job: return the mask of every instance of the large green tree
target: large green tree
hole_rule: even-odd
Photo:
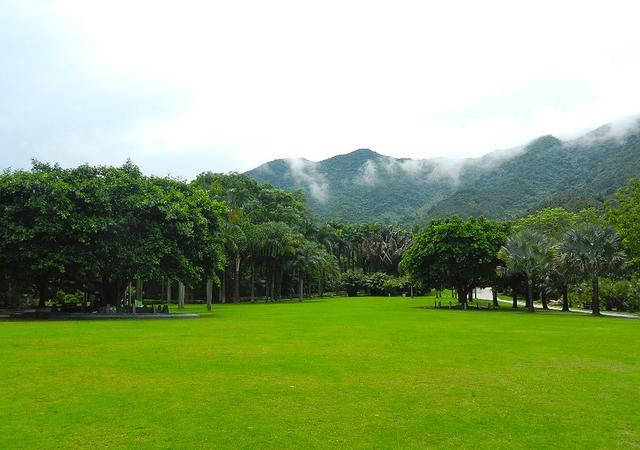
[[[635,269],[640,269],[640,179],[634,179],[630,181],[629,185],[617,191],[615,195],[615,201],[611,203],[607,213],[607,218],[615,228],[621,239],[622,245],[629,257],[629,265]]]
[[[32,280],[37,286],[41,299],[46,299],[52,287],[71,286],[76,289],[100,293],[96,303],[116,305],[121,301],[126,285],[136,278],[145,280],[167,278],[192,283],[209,277],[224,258],[222,250],[221,219],[224,211],[222,203],[215,201],[203,190],[173,179],[145,177],[131,162],[119,167],[83,165],[72,170],[36,163],[30,172],[7,172],[0,182],[0,207],[4,213],[0,251],[3,266],[12,267],[24,277]]]
[[[560,240],[567,231],[580,223],[593,223],[599,221],[600,213],[594,208],[583,209],[577,212],[572,212],[560,207],[543,209],[533,214],[521,218],[515,221],[513,225],[513,232],[518,232],[526,229],[538,232],[543,234],[555,242]]]
[[[72,278],[77,282],[81,274],[71,269],[83,267],[86,255],[80,253],[78,248],[80,244],[74,231],[78,223],[69,195],[73,188],[65,177],[65,171],[58,167],[34,162],[33,169],[29,171],[4,172],[0,177],[0,267],[12,282],[32,286],[37,293],[40,306],[52,297],[52,286],[63,278]]]
[[[402,271],[410,276],[412,280],[434,288],[455,287],[459,302],[463,304],[467,303],[469,294],[474,287],[485,283],[494,276],[497,264],[497,253],[501,244],[495,223],[482,218],[464,220],[456,216],[447,219],[432,221],[427,227],[414,236],[413,244],[404,254],[400,264]]]

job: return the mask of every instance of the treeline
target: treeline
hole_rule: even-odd
[[[518,297],[524,298],[527,309],[534,312],[534,301],[540,301],[542,308],[547,309],[552,298],[567,311],[572,300],[580,307],[590,308],[594,314],[599,314],[600,308],[635,311],[640,309],[640,282],[638,275],[640,254],[640,181],[632,180],[630,185],[619,190],[614,200],[607,203],[604,211],[592,208],[571,212],[561,208],[552,208],[509,222],[494,222],[481,217],[464,220],[456,216],[442,220],[435,220],[414,236],[414,243],[403,256],[401,267],[414,283],[425,284],[438,290],[453,289],[463,307],[473,298],[473,289],[478,286],[492,287],[494,306],[498,306],[498,293],[511,294],[514,309],[518,307]]]
[[[202,188],[215,198],[225,203],[227,208],[224,222],[225,250],[226,256],[223,268],[219,273],[219,301],[224,302],[230,299],[234,301],[264,299],[269,301],[295,297],[299,299],[315,294],[322,295],[327,291],[345,290],[355,272],[364,281],[364,274],[382,274],[388,280],[397,278],[399,261],[411,241],[411,231],[401,227],[376,224],[353,225],[337,221],[321,224],[308,208],[302,191],[275,190],[271,185],[259,183],[246,175],[202,173],[192,183]],[[357,287],[375,293],[377,285],[365,284]],[[388,285],[389,290],[397,291],[397,285]]]
[[[497,303],[498,292],[524,298],[530,307],[535,300],[563,299],[621,309],[638,309],[637,270],[640,260],[640,182],[635,181],[620,191],[604,212],[593,209],[571,212],[554,207],[514,221],[500,222],[480,218],[464,219],[455,216],[431,222],[421,229],[377,224],[320,223],[308,209],[303,192],[280,190],[241,174],[202,173],[193,181],[144,176],[134,164],[112,167],[82,165],[71,169],[35,162],[30,171],[6,171],[0,175],[0,302],[5,305],[27,304],[35,298],[41,306],[51,301],[77,303],[81,298],[95,306],[130,304],[133,298],[161,301],[172,299],[213,302],[299,299],[328,292],[365,293],[376,295],[408,295],[453,289],[462,305],[467,303],[475,286],[493,286]]]
[[[131,162],[119,167],[97,167],[86,165],[71,169],[35,162],[30,171],[5,171],[0,177],[0,302],[4,305],[28,304],[33,297],[41,307],[51,301],[75,303],[89,300],[93,307],[122,305],[136,297],[164,301],[180,296],[199,301],[206,299],[218,302],[299,297],[341,289],[345,278],[341,273],[384,273],[386,277],[397,276],[399,259],[412,238],[409,230],[376,224],[350,225],[339,223],[319,224],[308,209],[303,192],[281,190],[257,182],[245,175],[203,173],[190,183],[176,179],[144,176]]]

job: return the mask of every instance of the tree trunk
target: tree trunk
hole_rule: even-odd
[[[499,308],[498,297],[498,292],[496,287],[492,287],[492,292],[493,306],[497,308],[498,306]]]
[[[38,284],[38,293],[39,297],[38,304],[38,308],[43,308],[47,305],[44,304],[49,300],[51,296],[49,290],[49,286],[47,281],[43,281]]]
[[[251,278],[250,299],[253,304],[255,301],[255,263],[253,260],[251,263]]]
[[[221,303],[226,303],[226,270],[223,270],[222,273],[221,293]]]
[[[548,306],[546,292],[544,289],[541,292],[541,296],[542,306],[544,310],[548,310]]]
[[[101,289],[102,299],[101,306],[107,305],[116,306],[120,306],[120,301],[125,291],[126,285],[123,281],[109,281],[109,277],[103,277],[103,280],[107,280],[102,282],[102,291]]]
[[[533,313],[534,311],[533,296],[533,280],[529,278],[528,283],[528,308],[529,312]]]
[[[517,309],[518,307],[517,301],[518,295],[517,297],[517,292],[514,288],[512,291],[512,307],[513,309]]]
[[[598,276],[592,277],[592,315],[600,315],[599,294],[599,281]]]
[[[213,285],[211,278],[207,278],[206,285],[206,296],[207,310],[211,312],[212,306],[212,283]]]
[[[569,310],[568,293],[568,287],[566,286],[564,286],[562,291],[563,305],[562,310],[566,312],[570,311]]]
[[[185,286],[183,282],[179,280],[178,287],[178,309],[182,310],[183,308],[184,310],[185,296]]]
[[[234,289],[234,297],[233,299],[234,303],[238,303],[240,299],[240,268],[241,258],[240,254],[235,254],[235,266]]]
[[[276,270],[272,269],[271,278],[271,292],[270,299],[273,301],[275,301],[275,288],[276,278],[275,271]]]
[[[142,304],[144,296],[143,295],[144,284],[142,279],[138,278],[136,281],[136,300],[133,305],[133,313],[135,313],[137,304],[138,303]]]
[[[459,303],[463,306],[464,309],[466,309],[467,299],[468,299],[468,295],[464,288],[457,288],[456,290],[457,294]]]
[[[170,304],[172,300],[171,284],[171,280],[169,278],[167,281],[166,294],[167,305],[168,304]]]
[[[302,271],[299,271],[299,301],[301,302],[303,301],[304,293],[303,286],[304,288],[304,283]]]

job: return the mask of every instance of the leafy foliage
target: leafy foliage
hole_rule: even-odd
[[[0,209],[1,213],[0,262],[13,278],[30,280],[40,295],[41,303],[51,297],[52,287],[60,286],[100,293],[98,303],[118,304],[126,285],[135,278],[148,279],[164,277],[194,282],[211,275],[223,260],[221,226],[223,205],[209,197],[203,190],[173,179],[146,177],[130,162],[118,168],[85,165],[71,170],[35,163],[32,172],[5,172],[0,179]]]
[[[497,254],[500,247],[506,238],[506,225],[492,222],[482,218],[464,220],[456,215],[448,219],[432,221],[426,228],[415,235],[413,245],[404,253],[401,264],[402,271],[408,275],[413,281],[420,282],[437,289],[453,287],[457,290],[460,303],[466,303],[469,291],[475,286],[489,284],[495,276],[495,271],[498,264]]]
[[[629,264],[635,268],[640,268],[640,179],[635,179],[630,181],[629,185],[622,188],[615,194],[615,201],[610,204],[612,207],[607,210],[607,218],[613,225],[622,239],[622,245],[629,256]]]
[[[619,239],[612,227],[604,227],[598,224],[582,224],[567,232],[559,247],[560,257],[569,270],[592,283],[592,308],[593,314],[599,314],[599,277],[615,273],[624,265],[626,256],[620,248]]]
[[[500,250],[498,256],[505,264],[503,269],[507,274],[514,275],[521,274],[525,276],[528,288],[528,294],[527,301],[530,313],[534,311],[533,300],[533,284],[537,278],[541,277],[543,272],[551,258],[551,243],[544,235],[536,231],[525,229],[508,237],[504,245]]]

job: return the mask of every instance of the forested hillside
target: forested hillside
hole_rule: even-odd
[[[606,125],[576,140],[564,142],[551,135],[538,138],[522,148],[490,153],[481,158],[450,161],[443,159],[412,160],[387,157],[365,148],[318,162],[299,159],[271,161],[247,173],[256,180],[270,183],[277,187],[289,189],[304,189],[311,208],[323,219],[340,219],[352,222],[420,223],[435,217],[446,217],[454,214],[502,219],[516,217],[544,207],[560,206],[575,210],[588,206],[597,206],[631,178],[640,176],[640,128],[636,120],[625,122],[624,128],[617,124]]]
[[[444,217],[456,213],[464,215],[484,215],[490,218],[512,218],[543,206],[563,206],[573,210],[609,197],[630,178],[640,175],[640,134],[636,133],[620,138],[591,139],[599,134],[596,132],[575,141],[564,143],[551,136],[542,137],[531,143],[523,154],[507,162],[484,176],[464,185],[458,190],[432,207],[426,215],[430,217]]]
[[[303,160],[276,160],[247,173],[255,179],[272,184],[277,187],[291,189],[303,189],[307,195],[309,206],[323,218],[333,218],[356,222],[365,222],[375,218],[379,221],[390,223],[403,223],[414,222],[422,210],[435,204],[453,191],[453,185],[449,179],[443,179],[434,173],[435,166],[429,163],[389,158],[367,149],[360,149],[346,155],[341,155],[319,162]],[[407,176],[407,170],[412,170],[411,176]]]

